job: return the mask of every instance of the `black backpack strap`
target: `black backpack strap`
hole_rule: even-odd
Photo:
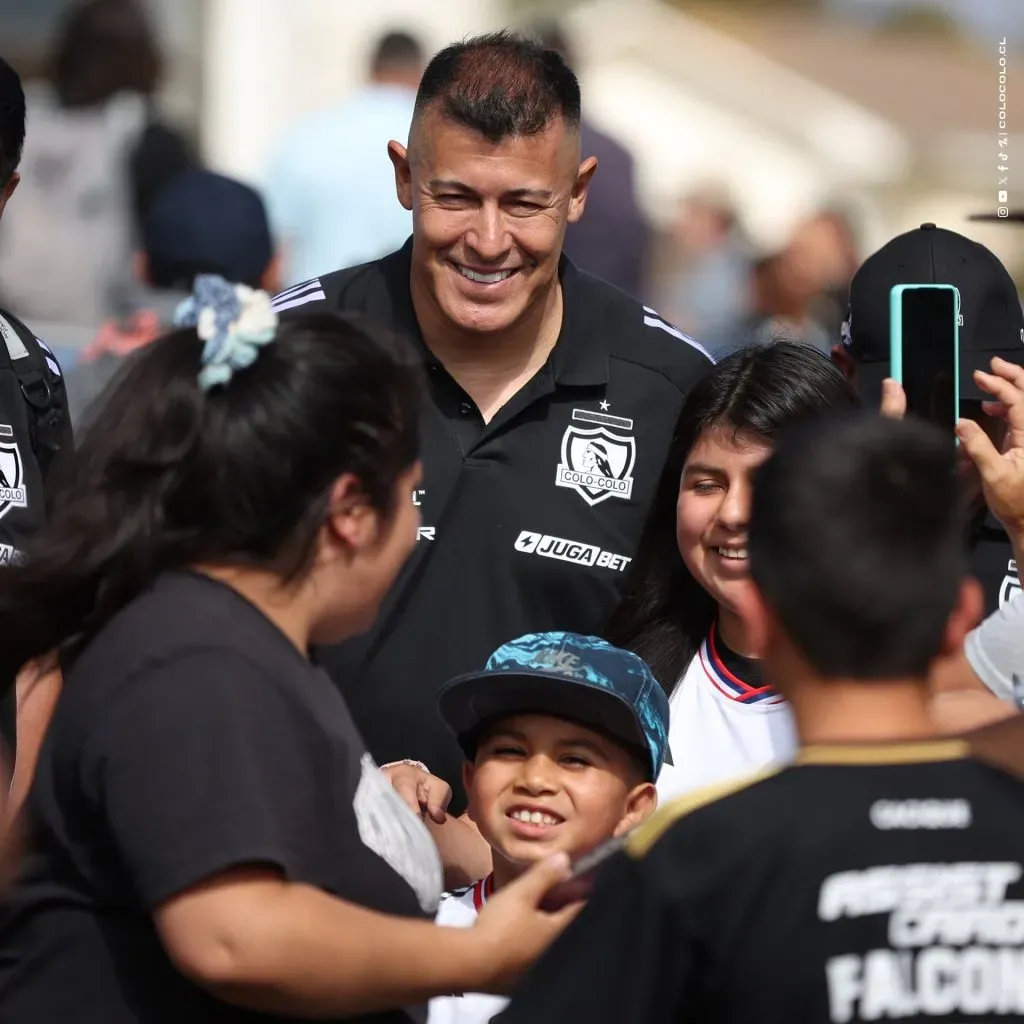
[[[47,363],[47,354],[34,334],[26,325],[11,313],[0,308],[0,367],[6,364],[11,366],[18,380],[21,392],[30,410],[29,423],[31,434],[31,445],[45,481],[51,465],[64,444],[69,425],[63,381],[60,374],[51,370]]]

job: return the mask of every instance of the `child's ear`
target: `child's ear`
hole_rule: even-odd
[[[462,768],[462,778],[463,788],[468,797],[468,804],[466,814],[469,819],[475,821],[474,811],[473,790],[472,786],[475,775],[475,763],[468,761],[464,761]]]
[[[657,791],[654,783],[646,782],[635,787],[628,796],[625,813],[615,828],[614,836],[617,837],[625,834],[644,822],[655,810],[657,806]]]

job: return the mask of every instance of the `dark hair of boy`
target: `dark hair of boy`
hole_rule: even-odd
[[[572,127],[579,127],[581,104],[578,81],[562,57],[536,40],[503,31],[446,47],[432,59],[423,73],[416,99],[414,121],[433,103],[439,103],[444,117],[477,132],[491,142],[499,142],[506,138],[536,135],[559,117]]]
[[[865,412],[858,417],[823,421],[790,437],[757,473],[749,532],[751,575],[786,635],[820,676],[860,680],[923,678],[941,650],[947,625],[967,573],[954,446],[942,431],[914,418],[898,422]]]
[[[827,357],[805,345],[780,341],[768,346],[743,349],[720,361],[690,392],[682,408],[668,456],[621,603],[603,632],[606,639],[643,657],[666,691],[670,691],[699,648],[717,615],[715,602],[688,572],[679,553],[676,537],[676,506],[682,470],[690,450],[705,432],[723,426],[736,437],[772,441],[786,428],[829,412],[857,409],[860,405],[853,388]]]
[[[74,458],[59,470],[52,518],[34,540],[26,564],[0,573],[0,679],[11,678],[25,662],[59,648],[66,666],[104,624],[163,572],[205,562],[263,566],[292,581],[308,568],[327,509],[330,486],[343,473],[354,474],[373,509],[391,515],[395,482],[418,458],[419,378],[415,371],[388,352],[381,338],[365,327],[334,313],[299,314],[282,323],[273,342],[226,388],[203,393],[197,381],[203,343],[192,328],[174,331],[144,348],[122,368],[100,400],[101,414],[91,423]]]

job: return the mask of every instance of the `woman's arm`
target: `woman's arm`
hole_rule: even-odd
[[[539,865],[491,899],[473,928],[448,928],[368,910],[305,885],[289,883],[268,870],[239,870],[224,873],[165,902],[153,914],[165,950],[182,973],[223,1001],[269,1013],[316,1018],[357,1015],[423,1002],[434,996],[467,991],[506,992],[522,971],[537,958],[575,914],[577,907],[550,916],[537,909],[548,888],[568,875],[568,858],[558,857]]]
[[[450,890],[472,884],[490,873],[493,865],[491,849],[467,814],[456,818],[449,815],[444,823],[439,824],[428,817],[425,821],[438,849],[444,869],[445,888]]]
[[[450,890],[471,884],[488,875],[492,869],[491,849],[467,814],[457,817],[447,814],[447,808],[452,796],[451,787],[442,779],[431,774],[424,764],[413,760],[382,765],[381,770],[404,801],[425,822],[438,849],[444,869],[444,881],[446,889]]]

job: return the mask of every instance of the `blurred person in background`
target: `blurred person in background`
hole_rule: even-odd
[[[754,471],[768,458],[780,434],[799,422],[860,407],[855,391],[827,357],[802,345],[782,341],[737,352],[718,363],[690,393],[680,415],[674,441],[627,584],[624,598],[603,633],[612,644],[634,651],[649,665],[670,698],[670,740],[674,763],[665,765],[657,783],[662,802],[706,785],[790,760],[797,738],[790,709],[780,694],[766,683],[737,601],[749,583],[748,529]]]
[[[861,262],[852,215],[840,207],[827,207],[805,220],[796,230],[791,247],[798,251],[793,258],[802,260],[804,275],[812,280],[815,291],[810,301],[809,312],[812,320],[823,328],[830,341],[838,336],[849,305],[849,290],[853,276]]]
[[[130,294],[130,305],[122,317],[107,322],[68,373],[66,380],[72,420],[80,424],[90,403],[102,392],[127,355],[158,337],[171,325],[176,308],[189,296],[197,274],[214,273],[230,281],[273,293],[281,287],[279,268],[265,208],[259,193],[240,182],[194,167],[169,180],[150,202],[142,217],[139,249],[134,260],[135,287]]]
[[[0,309],[0,572],[23,561],[26,544],[43,523],[47,503],[45,489],[59,456],[73,448],[72,428],[60,365],[51,350],[12,313]],[[23,799],[33,772],[36,753],[60,686],[60,670],[41,671],[38,665],[15,666],[6,678],[0,675],[0,851],[4,848],[10,824]],[[26,135],[26,104],[20,78],[11,66],[0,58],[0,216],[8,209],[7,205],[21,181],[19,167]],[[0,238],[7,226],[0,224]]]
[[[683,329],[699,337],[712,339],[708,344],[724,355],[743,344],[732,340],[741,333],[738,329],[751,314],[753,295],[750,277],[752,258],[749,245],[743,235],[736,212],[728,196],[721,189],[709,187],[695,191],[681,200],[673,231],[673,240],[679,266],[672,270],[659,289],[661,306],[669,317]]]
[[[395,196],[392,169],[386,155],[389,140],[408,140],[416,92],[426,59],[420,42],[406,31],[392,31],[382,37],[373,50],[367,83],[342,104],[307,116],[292,127],[276,147],[267,167],[263,188],[274,230],[283,247],[285,284],[293,284],[340,267],[353,266],[377,258],[399,247],[411,233],[412,219]]]
[[[829,353],[847,307],[849,282],[857,265],[849,223],[836,211],[822,211],[798,224],[786,246],[780,251],[765,255],[749,266],[749,310],[742,318],[729,320],[703,336],[714,355],[724,355],[739,348],[782,339],[807,344],[823,353]]]
[[[195,162],[183,137],[160,121],[153,102],[162,76],[162,55],[144,10],[136,0],[88,0],[68,5],[54,41],[48,82],[28,92],[31,129],[23,158],[24,183],[19,202],[0,239],[0,298],[25,319],[42,323],[93,326],[120,309],[130,285],[133,241],[140,219],[153,195],[167,178]]]
[[[589,188],[585,216],[567,229],[563,250],[578,267],[605,280],[633,296],[643,299],[646,288],[651,231],[639,206],[636,188],[636,171],[634,157],[621,143],[595,126],[583,113],[580,124],[581,152],[584,158],[597,157],[598,168]],[[555,22],[540,27],[536,33],[542,44],[560,54],[570,68],[576,69],[575,55],[563,30]]]
[[[371,750],[381,762],[415,757],[454,789],[453,813],[464,810],[460,750],[436,713],[440,685],[484,663],[490,652],[514,636],[559,629],[593,635],[618,603],[623,572],[633,555],[685,395],[712,366],[704,348],[623,291],[580,270],[560,251],[567,227],[580,221],[597,161],[580,156],[580,85],[561,57],[532,38],[501,32],[450,45],[432,58],[421,81],[408,147],[390,143],[400,203],[413,213],[413,237],[398,251],[372,263],[323,275],[282,292],[274,301],[278,312],[319,307],[361,313],[409,340],[428,380],[423,439],[424,481],[410,499],[421,508],[424,522],[415,556],[393,590],[376,630],[354,643],[318,649],[317,656],[343,690]]]

